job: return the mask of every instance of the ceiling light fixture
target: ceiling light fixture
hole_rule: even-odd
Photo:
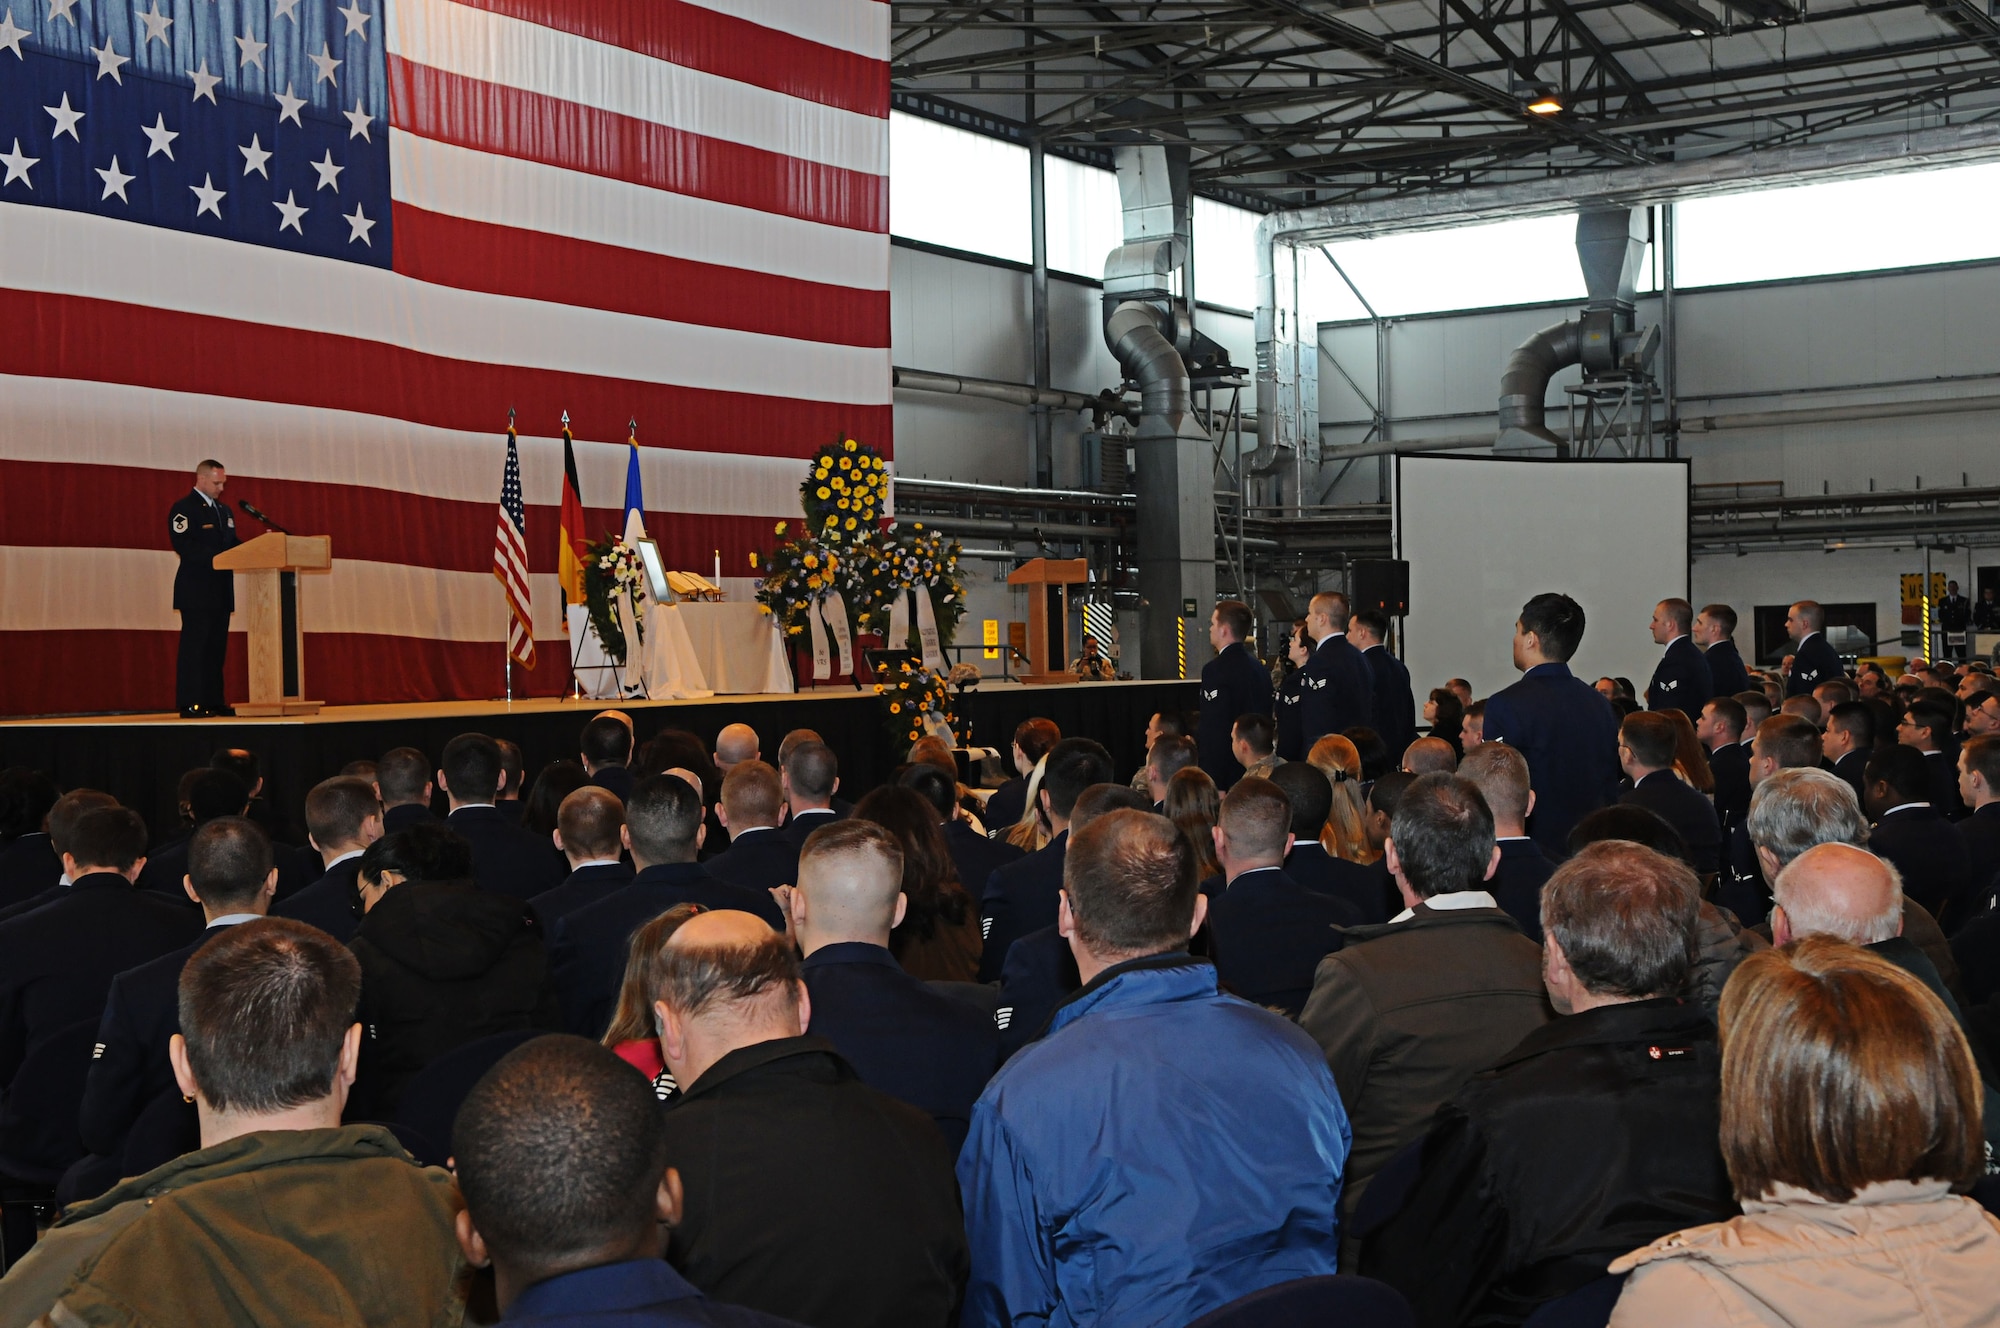
[[[1562,103],[1553,93],[1544,93],[1527,102],[1526,108],[1530,113],[1541,116],[1549,116],[1561,112],[1564,108]]]

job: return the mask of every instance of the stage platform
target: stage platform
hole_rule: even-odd
[[[530,778],[548,761],[577,757],[577,738],[586,720],[611,705],[601,700],[530,699],[332,707],[310,716],[184,720],[173,714],[123,714],[0,720],[0,766],[25,765],[45,770],[64,788],[102,788],[145,815],[157,834],[174,826],[177,779],[224,747],[247,747],[261,757],[270,803],[304,836],[298,820],[305,791],[352,760],[376,757],[393,746],[419,746],[435,759],[449,738],[473,730],[519,743]],[[739,721],[757,729],[768,760],[786,731],[803,726],[820,732],[841,757],[842,795],[852,799],[883,781],[897,763],[873,692],[841,687],[784,695],[729,696],[695,701],[628,701],[616,705],[632,715],[641,742],[666,728],[685,728],[711,743],[722,726]],[[994,681],[963,695],[958,713],[971,724],[974,744],[1007,749],[1015,725],[1035,715],[1052,719],[1067,736],[1092,736],[1110,749],[1122,779],[1143,761],[1143,734],[1150,715],[1163,708],[1195,709],[1199,697],[1195,680],[1029,686]]]

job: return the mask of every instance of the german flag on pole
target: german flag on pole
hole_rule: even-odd
[[[562,436],[564,445],[564,485],[559,513],[558,578],[564,590],[566,603],[572,605],[584,604],[586,598],[584,571],[586,548],[584,529],[585,516],[581,499],[568,414],[564,411]]]

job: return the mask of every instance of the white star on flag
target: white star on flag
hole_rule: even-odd
[[[18,179],[32,190],[33,186],[28,174],[29,168],[38,163],[40,159],[25,156],[22,152],[19,139],[15,138],[10,154],[0,154],[0,164],[5,166],[5,178],[0,185],[10,184]]]
[[[75,26],[76,21],[72,11],[78,0],[49,0],[49,13],[48,18],[52,22],[58,17],[65,19]]]
[[[0,21],[0,49],[10,50],[19,59],[26,59],[20,45],[23,38],[33,35],[31,30],[18,27],[13,22],[10,7]]]
[[[323,39],[321,52],[317,55],[308,55],[307,59],[314,65],[316,71],[314,83],[325,81],[338,86],[335,71],[343,62],[339,59],[331,57],[328,43]]]
[[[55,119],[56,125],[51,135],[51,141],[67,133],[74,141],[81,142],[75,126],[84,118],[84,112],[73,110],[70,106],[66,92],[63,92],[59,106],[46,106],[42,108]]]
[[[226,192],[213,188],[211,175],[205,173],[204,184],[200,186],[188,186],[198,199],[197,218],[204,212],[212,213],[220,221],[219,201],[226,196]]]
[[[359,8],[358,0],[349,0],[349,6],[336,10],[342,16],[346,27],[343,35],[358,35],[365,41],[367,37],[366,25],[373,16]]]
[[[169,39],[167,31],[174,21],[171,17],[160,13],[158,7],[158,0],[153,0],[150,12],[135,13],[134,17],[146,28],[146,34],[142,41],[142,45],[156,39],[171,48],[172,43]]]
[[[97,58],[98,68],[96,77],[100,79],[108,75],[122,87],[122,76],[119,70],[123,64],[130,62],[130,58],[117,54],[113,38],[107,37],[104,48],[91,48],[91,54]]]
[[[115,194],[120,200],[129,203],[129,199],[126,193],[126,185],[137,177],[124,173],[120,170],[117,158],[114,154],[109,169],[97,168],[96,172],[103,180],[104,190],[100,201],[107,200]]]
[[[330,188],[339,193],[337,177],[346,168],[333,164],[329,148],[321,161],[307,163],[318,173],[319,180],[315,190]]]
[[[361,206],[358,202],[354,214],[343,214],[343,220],[347,221],[350,227],[350,244],[358,240],[372,249],[372,241],[368,234],[376,224],[376,220],[366,219]]]
[[[291,18],[296,25],[298,20],[294,12],[301,0],[275,0],[272,16],[274,20],[280,17]]]
[[[350,140],[356,137],[372,142],[369,131],[369,127],[374,117],[364,111],[362,100],[357,96],[355,110],[340,112],[350,123]]]
[[[179,136],[178,132],[165,129],[163,114],[156,113],[156,121],[154,127],[141,126],[141,132],[149,139],[148,158],[163,153],[171,160],[175,158],[170,144]]]
[[[288,82],[285,92],[276,96],[280,109],[280,123],[288,119],[302,127],[302,122],[299,115],[300,110],[306,103],[306,99],[297,98],[293,93],[292,83]]]
[[[250,144],[238,146],[245,159],[244,176],[254,172],[269,179],[269,175],[266,164],[273,155],[270,151],[261,149],[257,134],[254,134]]]
[[[294,191],[288,190],[287,198],[282,202],[273,201],[273,206],[281,212],[280,232],[289,227],[302,236],[301,218],[311,209],[307,207],[296,205]]]
[[[255,40],[253,35],[247,34],[233,38],[239,48],[239,69],[254,63],[260,70],[264,68],[263,54],[268,47],[268,43]]]
[[[189,72],[195,87],[193,99],[198,100],[206,98],[214,105],[219,105],[214,89],[223,80],[208,71],[205,56],[201,61],[197,70]]]

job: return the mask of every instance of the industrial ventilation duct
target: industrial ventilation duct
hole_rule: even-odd
[[[1660,344],[1658,327],[1637,328],[1634,315],[1636,283],[1648,236],[1645,209],[1607,209],[1579,213],[1576,245],[1589,299],[1579,317],[1541,330],[1511,353],[1503,368],[1499,397],[1496,451],[1519,453],[1552,448],[1559,457],[1569,455],[1569,441],[1546,426],[1545,403],[1550,380],[1566,366],[1582,365],[1587,379],[1602,374],[1645,370]]]

